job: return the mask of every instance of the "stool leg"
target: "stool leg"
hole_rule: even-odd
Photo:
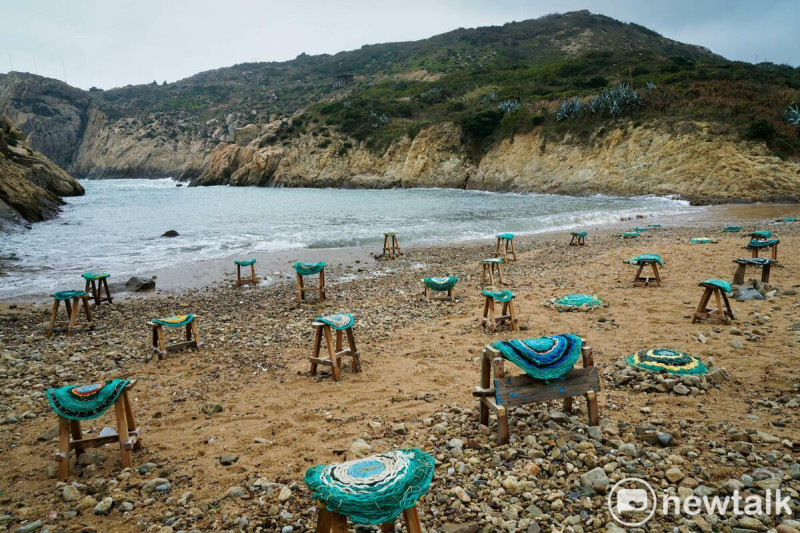
[[[57,314],[60,303],[60,301],[56,299],[54,301],[51,313],[50,324],[48,329],[46,332],[46,337],[49,338],[53,335],[53,331],[54,331]]]
[[[318,518],[316,530],[316,533],[330,533],[331,531],[332,519],[331,512],[326,509],[324,505],[320,505],[318,509]]]
[[[332,363],[332,373],[334,381],[339,381],[339,367],[338,360],[334,352],[334,342],[330,326],[326,325],[322,327],[323,331],[327,345],[330,359]]]
[[[128,442],[129,438],[129,433],[127,420],[127,416],[125,412],[123,400],[119,397],[114,405],[115,412],[117,423],[118,438],[120,447],[120,455],[122,468],[128,468],[132,467],[132,452],[131,447]]]
[[[510,317],[511,325],[511,330],[514,331],[518,331],[518,328],[513,305],[513,300],[508,301],[508,313]]]
[[[483,313],[483,324],[486,324],[488,321],[489,313],[490,299],[489,297],[485,297],[485,303]]]
[[[296,302],[299,303],[305,298],[304,294],[303,285],[303,277],[300,273],[296,273],[296,283],[297,289]]]
[[[654,276],[659,286],[661,285],[661,281],[659,271],[657,265],[658,264],[654,262],[652,263],[651,263],[653,270]]]
[[[163,328],[163,326],[159,324],[156,328],[157,337],[158,345],[158,349],[159,359],[166,358],[167,354],[166,349],[166,343]]]
[[[494,286],[494,268],[495,264],[493,262],[491,265],[490,263],[489,274],[489,282],[491,286]]]
[[[500,255],[501,239],[498,237],[497,236],[496,242],[496,246],[495,257],[499,257]]]
[[[517,259],[515,251],[514,241],[512,240],[510,241],[511,249],[512,256],[515,262]]]
[[[637,271],[633,281],[635,285],[635,283],[640,282],[642,273],[645,265],[644,263],[640,263]]]
[[[255,286],[257,282],[256,274],[255,273],[254,264],[251,264],[251,283]]]
[[[723,308],[721,298],[721,290],[713,290],[717,306],[717,312],[718,316],[721,321],[726,322],[727,316]]]
[[[395,244],[397,249],[397,253],[398,255],[402,255],[401,249],[399,243],[399,239],[398,241],[397,236],[395,236]]]
[[[343,334],[341,330],[336,330],[335,336],[335,340],[336,344],[335,351],[337,354],[342,351],[343,338]]]
[[[79,304],[80,298],[76,297],[77,298],[73,298],[72,303],[67,333],[68,333],[68,336],[72,336],[74,333],[74,329],[76,324],[79,308]]]
[[[83,305],[84,310],[86,314],[87,324],[87,328],[93,330],[94,326],[93,319],[88,297],[81,298]],[[77,316],[77,311],[76,314]]]
[[[195,342],[195,346],[197,349],[201,348],[203,344],[200,338],[198,332],[197,321],[195,318],[190,324],[193,337]]]
[[[384,237],[383,250],[383,255],[387,255],[388,253],[388,235],[385,235]]]
[[[707,305],[710,299],[712,290],[708,287],[706,287],[703,295],[692,320],[692,324],[700,321],[702,314],[703,316],[706,312]]]
[[[323,301],[326,299],[325,288],[325,273],[324,268],[320,271],[319,280],[319,286],[320,300]]]
[[[322,336],[323,335],[321,326],[317,326],[316,329],[314,339],[314,343],[312,351],[312,358],[319,358],[320,355]],[[312,360],[311,367],[311,375],[315,376],[317,373],[318,364]]]
[[[352,369],[355,374],[361,371],[361,367],[360,356],[356,347],[354,336],[352,328],[347,328],[347,334],[348,342],[351,353],[352,359]]]
[[[131,405],[127,390],[123,390],[121,396],[123,400],[123,404],[124,408],[129,431],[136,431],[138,427]],[[138,434],[137,440],[133,447],[134,452],[142,448],[141,438]]]
[[[496,332],[497,323],[496,322],[495,307],[494,300],[489,297],[489,315],[490,325],[492,332]]]
[[[496,264],[497,269],[497,273],[500,285],[504,285],[505,283],[503,279],[503,278],[501,266],[500,264]]]
[[[240,287],[241,285],[241,265],[237,264],[237,279],[236,283],[237,287]]]
[[[101,283],[96,280],[92,280],[92,289],[91,293],[95,301],[95,305],[101,305],[100,290]]]
[[[82,433],[79,421],[75,420],[70,420],[70,428],[71,436],[73,441],[78,441],[82,439]],[[76,447],[75,451],[76,457],[84,452],[85,449]]]
[[[738,285],[743,285],[744,281],[746,269],[746,264],[739,264],[737,267],[734,275],[733,284]],[[763,271],[762,273],[762,282],[763,280]]]
[[[734,317],[730,303],[728,298],[726,294],[722,292],[722,296],[727,311],[728,317],[733,321]]]
[[[587,407],[589,418],[589,424],[592,426],[599,426],[599,412],[597,398],[595,391],[588,391],[585,395],[587,402]]]
[[[380,529],[381,533],[394,533],[395,531],[395,527],[394,522],[387,522],[380,525]]]
[[[58,475],[60,480],[66,480],[69,474],[70,448],[70,420],[59,416],[59,471]]]
[[[762,271],[761,277],[761,281],[764,283],[769,283],[771,266],[770,264],[763,266]]]
[[[347,517],[343,515],[336,513],[332,513],[332,524],[331,533],[348,533]]]
[[[777,259],[778,245],[776,244],[772,246],[771,255],[771,257],[772,259],[777,261]]]
[[[185,329],[185,340],[188,341],[192,340],[191,322],[190,324],[186,324]]]
[[[103,278],[102,283],[105,291],[106,297],[105,297],[109,304],[113,303],[111,294],[109,288],[107,278]]]

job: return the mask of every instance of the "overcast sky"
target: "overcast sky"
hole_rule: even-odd
[[[684,42],[702,45],[728,58],[752,62],[767,61],[800,66],[800,4],[797,0],[769,1],[749,0],[580,0],[460,0],[316,0],[0,0],[0,72],[25,71],[60,79],[84,89],[94,86],[103,88],[165,80],[171,82],[202,71],[249,61],[288,60],[303,52],[310,54],[334,53],[380,42],[416,40],[461,27],[476,27],[534,18],[551,13],[585,9],[649,27],[668,37]]]

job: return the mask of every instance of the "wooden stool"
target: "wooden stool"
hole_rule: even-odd
[[[132,452],[141,449],[140,430],[135,419],[128,393],[136,384],[136,380],[129,380],[126,385],[120,381],[119,386],[123,387],[113,404],[115,412],[117,425],[117,435],[112,435],[88,438],[83,438],[81,429],[80,420],[66,418],[61,412],[56,411],[59,416],[59,453],[55,455],[58,463],[58,475],[60,480],[66,480],[69,474],[70,453],[74,449],[76,458],[88,448],[98,447],[115,442],[119,442],[121,465],[123,469],[132,467]],[[83,391],[89,391],[97,384],[83,387],[72,387],[73,391],[83,395]],[[48,398],[52,403],[55,397],[48,390]]]
[[[571,232],[571,239],[569,245],[574,246],[574,245],[581,246],[585,245],[585,239],[588,234],[585,232]]]
[[[392,232],[384,233],[383,256],[390,258],[394,258],[397,256],[402,255],[396,233]]]
[[[488,278],[489,285],[494,285],[494,272],[496,271],[498,279],[500,284],[505,284],[502,276],[501,265],[503,262],[503,258],[492,258],[488,259],[481,260],[482,267],[481,282],[485,286]]]
[[[752,254],[751,258],[758,258],[759,256],[760,250],[771,251],[770,257],[773,261],[777,262],[778,249],[779,239],[761,240],[754,240],[750,241],[745,248],[751,250]]]
[[[768,258],[740,258],[732,261],[738,265],[734,275],[733,282],[734,285],[740,285],[744,284],[747,266],[752,266],[757,268],[761,268],[761,281],[766,284],[769,283],[772,264],[777,263],[773,260]]]
[[[293,265],[296,271],[296,285],[297,289],[296,298],[296,302],[300,303],[306,300],[305,295],[306,292],[319,291],[319,301],[323,301],[326,299],[325,282],[325,275],[324,268],[327,262],[307,263],[302,263],[298,262]],[[304,282],[304,276],[313,275],[319,273],[319,283],[317,287],[305,287]]]
[[[495,257],[502,257],[504,261],[508,261],[509,251],[513,262],[517,260],[513,241],[514,237],[514,233],[503,233],[497,235],[496,248]]]
[[[483,290],[482,293],[485,297],[485,302],[481,324],[489,326],[492,332],[496,332],[499,325],[506,321],[510,321],[511,331],[517,331],[517,322],[513,306],[513,293],[507,290],[503,291],[495,291]],[[503,303],[501,315],[496,316],[495,309],[495,301]]]
[[[237,279],[236,283],[237,287],[239,287],[244,284],[248,284],[257,285],[258,281],[255,273],[254,266],[256,262],[255,258],[247,260],[236,260],[235,263],[237,267]],[[241,271],[242,267],[246,267],[250,265],[251,274],[249,278],[242,278]]]
[[[703,295],[691,322],[695,323],[706,320],[728,324],[734,317],[727,295],[731,290],[731,285],[720,280],[710,279],[698,284],[705,289]],[[716,298],[717,310],[713,311],[707,307],[712,295]],[[725,307],[723,310],[723,301]]]
[[[88,294],[84,291],[60,291],[51,295],[54,299],[49,326],[46,332],[46,337],[50,338],[56,328],[62,328],[66,330],[68,336],[72,336],[75,331],[86,329],[94,329],[94,325],[91,311],[88,302],[90,298]],[[63,300],[68,315],[66,321],[57,321],[58,309]],[[81,303],[86,315],[86,322],[77,323],[77,317],[80,311]]]
[[[354,319],[352,315],[344,313],[323,317],[317,317],[311,325],[316,328],[311,362],[311,375],[316,377],[318,365],[330,366],[334,381],[339,381],[341,365],[343,356],[351,356],[352,372],[357,373],[361,371],[360,357],[355,342],[353,332]],[[328,358],[320,357],[322,346],[323,335],[327,344]],[[343,350],[343,337],[346,331],[349,348]],[[335,346],[333,338],[332,330],[335,330]]]
[[[151,328],[153,350],[157,352],[159,360],[165,358],[168,352],[176,351],[191,347],[198,349],[203,346],[198,334],[196,316],[192,314],[164,318],[152,319],[148,324]],[[164,326],[172,328],[185,326],[185,340],[167,345],[163,328]]]
[[[592,348],[584,345],[582,349],[583,368],[574,368],[556,382],[551,383],[533,378],[527,374],[511,377],[506,375],[502,353],[491,345],[487,345],[482,352],[480,384],[472,394],[479,399],[479,423],[488,427],[490,410],[496,414],[498,420],[499,444],[509,444],[508,408],[558,399],[563,399],[564,409],[567,413],[572,413],[573,397],[583,395],[587,399],[590,426],[599,426],[599,412],[596,393],[600,390],[599,375],[593,362]]]
[[[623,262],[638,266],[638,269],[634,277],[633,282],[634,287],[661,287],[661,280],[658,267],[661,262],[660,256],[653,254],[644,254]],[[643,276],[643,271],[647,265],[651,266],[653,273],[653,277],[647,276]]]
[[[448,276],[446,277],[427,277],[422,279],[424,286],[424,297],[429,303],[431,300],[446,301],[454,301],[454,287],[458,280],[458,276]],[[434,292],[439,293],[439,296],[432,296]]]
[[[346,516],[334,512],[328,511],[326,507],[321,504],[319,508],[318,520],[316,529],[316,533],[348,533],[348,520]],[[416,505],[403,511],[402,515],[408,533],[422,533],[422,529]],[[394,522],[388,522],[380,525],[380,529],[381,533],[396,532]]]
[[[81,275],[86,280],[84,292],[90,292],[94,301],[95,305],[99,305],[104,302],[113,303],[107,280],[111,275],[107,273],[99,273],[87,272]]]

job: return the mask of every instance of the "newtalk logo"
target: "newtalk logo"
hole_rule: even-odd
[[[640,478],[626,478],[616,483],[608,493],[607,503],[613,519],[621,525],[632,527],[641,526],[651,520],[657,511],[664,516],[692,516],[700,514],[723,516],[730,512],[735,516],[780,515],[785,514],[791,516],[793,512],[789,506],[790,498],[781,496],[780,489],[774,492],[766,491],[765,497],[754,495],[741,496],[738,490],[731,495],[724,496],[702,497],[693,495],[682,500],[678,496],[664,493],[658,495],[650,484]]]

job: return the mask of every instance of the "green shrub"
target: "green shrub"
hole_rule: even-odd
[[[762,119],[758,119],[750,123],[745,132],[745,136],[749,139],[770,141],[775,135],[776,129],[772,124],[767,121]]]
[[[482,141],[490,137],[495,131],[503,117],[503,113],[494,109],[492,110],[480,111],[465,115],[461,120],[461,126],[465,135],[475,141]]]

